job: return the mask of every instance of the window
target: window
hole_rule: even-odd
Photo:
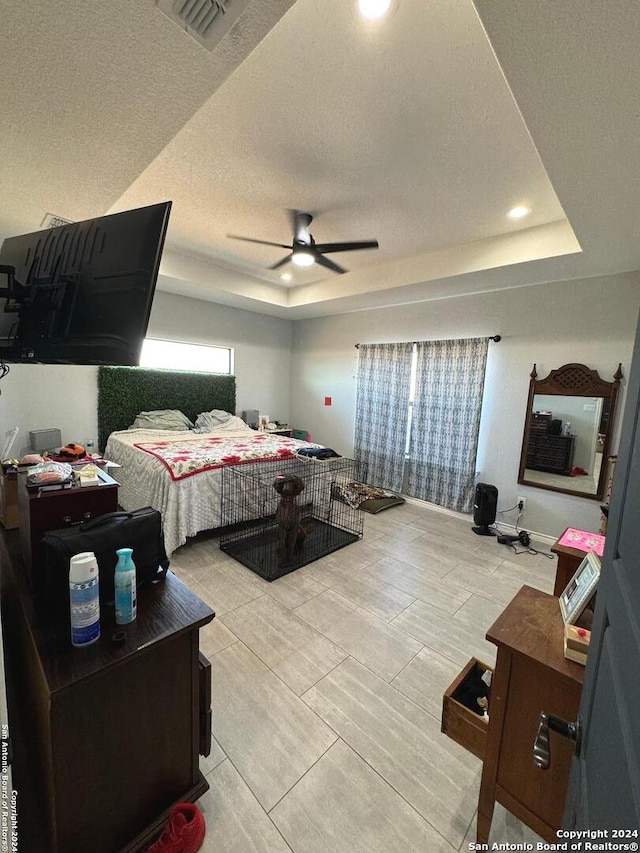
[[[221,347],[147,338],[143,342],[140,360],[140,367],[232,374],[233,370],[233,348]]]
[[[368,483],[394,491],[404,490],[406,494],[460,512],[469,512],[472,504],[478,437],[489,338],[359,345],[354,452],[356,459],[368,463]]]
[[[417,375],[417,344],[413,343],[411,367],[408,408],[407,428],[406,432],[405,453],[405,459],[410,459],[410,448],[411,432],[413,416]]]

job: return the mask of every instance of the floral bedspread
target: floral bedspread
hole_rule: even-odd
[[[293,458],[300,447],[310,444],[286,437],[271,435],[264,433],[256,433],[245,437],[204,437],[199,441],[194,441],[191,437],[183,441],[169,440],[162,440],[146,443],[135,443],[135,447],[159,459],[164,465],[174,481],[181,480],[201,472],[225,466],[254,462]]]

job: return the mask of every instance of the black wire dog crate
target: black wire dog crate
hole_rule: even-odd
[[[321,461],[302,457],[290,459],[223,467],[222,490],[222,530],[220,542],[221,549],[264,578],[270,581],[280,577],[362,538],[363,528],[363,514],[344,500],[343,494],[348,483],[362,479],[362,466],[352,459],[341,457]]]

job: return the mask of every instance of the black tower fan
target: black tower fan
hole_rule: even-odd
[[[476,526],[472,526],[472,530],[479,535],[491,536],[495,535],[494,531],[489,529],[489,525],[494,523],[496,518],[498,497],[498,489],[493,485],[482,483],[478,483],[475,490],[473,519]]]

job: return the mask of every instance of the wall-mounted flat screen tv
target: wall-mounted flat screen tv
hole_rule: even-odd
[[[0,356],[7,362],[23,363],[137,365],[148,324],[171,206],[169,201],[158,204],[4,239],[0,252],[0,267],[5,281],[0,280],[0,295],[5,297],[0,316]]]

